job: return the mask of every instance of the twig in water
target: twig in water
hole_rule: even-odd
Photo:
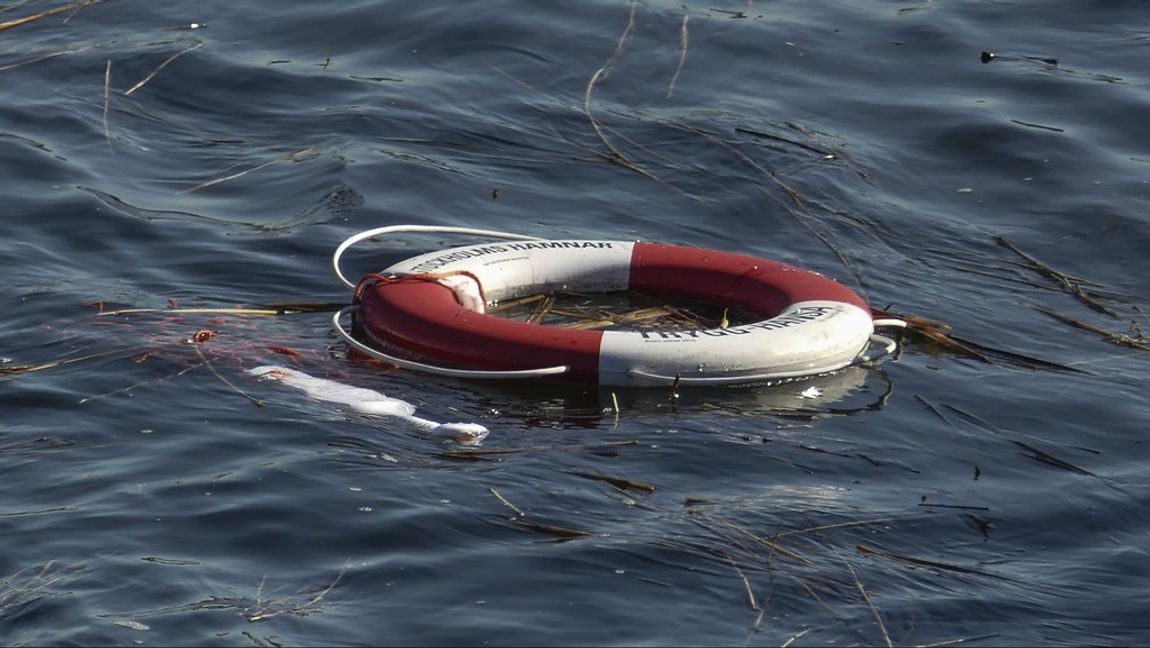
[[[610,144],[605,139],[599,131],[599,127],[589,108],[591,96],[594,91],[594,86],[601,78],[605,78],[608,70],[619,58],[635,25],[635,15],[636,3],[632,2],[630,8],[628,22],[618,41],[616,47],[606,62],[592,76],[585,91],[584,105],[585,111],[604,144],[610,148]]]
[[[72,18],[79,13],[80,10],[89,3],[85,2],[80,4],[73,9],[61,22],[61,24],[65,24],[69,23]]]
[[[749,581],[743,572],[734,560],[728,556],[728,559],[741,580],[747,597],[748,603],[751,609],[757,611],[759,607],[754,595]]]
[[[1109,342],[1121,346],[1126,346],[1145,351],[1150,351],[1150,346],[1145,342],[1145,338],[1140,334],[1136,337],[1126,333],[1114,333],[1105,329],[1072,318],[1042,307],[1035,307],[1038,311],[1058,321],[1073,327],[1100,335]]]
[[[79,9],[91,5],[103,2],[105,0],[84,0],[46,10],[39,13],[6,21],[0,22],[0,31],[21,25],[56,14]]]
[[[627,25],[620,37],[615,49],[609,58],[591,77],[586,87],[583,105],[584,112],[592,126],[595,133],[608,151],[606,159],[657,181],[656,177],[627,158],[618,148],[614,146],[606,136],[601,122],[593,115],[591,108],[591,100],[597,83],[606,76],[608,69],[614,64],[621,54],[631,33],[634,29],[636,4],[632,1]]]
[[[788,531],[779,532],[775,534],[776,538],[794,535],[816,532],[820,532],[825,530],[875,524],[880,524],[895,521],[899,518],[893,517],[884,517],[880,518],[829,524]]]
[[[858,576],[857,572],[851,564],[844,560],[844,563],[850,572],[860,593],[875,619],[886,644],[887,648],[893,648],[893,644],[880,614],[874,605],[869,595]]]
[[[689,14],[685,13],[680,31],[680,54],[678,64],[670,82],[667,93],[667,99],[672,96],[676,82],[679,77],[684,66],[687,55],[688,45],[688,24]]]
[[[786,184],[774,173],[728,142],[702,129],[679,122],[679,127],[700,135],[719,146],[730,151],[750,167],[772,182],[792,201],[790,203],[775,194],[764,189],[764,192],[833,253],[842,265],[854,278],[856,286],[863,286],[861,277],[842,250],[831,241],[829,237],[808,221],[807,216],[801,209],[806,208],[806,202],[798,191]]]
[[[268,309],[274,309],[281,314],[311,313],[326,312],[334,312],[344,308],[347,304],[344,302],[318,302],[314,301],[304,302],[296,302],[268,302],[262,305]]]
[[[222,177],[206,181],[183,191],[189,193],[227,181],[232,180],[262,169],[282,161],[293,161],[301,157],[314,151],[313,147],[308,147],[286,154],[251,168]]]
[[[555,299],[553,295],[546,295],[542,302],[527,320],[528,323],[538,323],[544,319],[552,309],[555,303]]]
[[[758,614],[752,625],[751,630],[752,634],[759,632],[768,606],[764,605],[760,609]],[[749,635],[747,641],[743,646],[748,646],[750,642],[750,637]]]
[[[967,505],[960,505],[936,503],[931,503],[921,502],[917,505],[920,507],[935,508],[945,508],[963,510],[969,510],[990,511],[990,507]]]
[[[621,491],[634,490],[649,493],[655,492],[656,488],[654,485],[647,483],[624,478],[587,472],[573,471],[572,474],[588,479],[602,481],[613,486]]]
[[[489,491],[503,504],[515,513],[516,517],[524,517],[525,513],[505,498],[494,488],[489,488]]]
[[[547,295],[542,293],[533,295],[502,301],[488,309],[488,314],[494,314],[524,305],[545,299]]]
[[[954,426],[941,411],[932,403],[917,393],[914,394],[915,398],[939,418],[952,427]]]
[[[250,640],[259,648],[281,648],[283,644],[278,643],[271,638],[275,635],[262,638],[257,637],[250,632],[245,630],[240,633]]]
[[[67,54],[74,53],[82,50],[64,50],[62,51],[54,52],[34,57],[33,58],[5,65],[0,67],[0,71],[5,71],[33,63],[51,59],[60,56]]]
[[[143,381],[107,392],[83,398],[77,403],[81,405],[96,399],[103,398],[131,391],[144,385],[154,382],[160,382],[169,380],[183,375],[195,369],[205,365],[202,363],[194,364],[170,375],[154,380]]]
[[[1035,459],[1043,463],[1079,474],[1092,477],[1096,475],[1071,463],[1061,459],[1053,455],[1021,441],[1016,440],[1012,440],[1012,442],[1030,452]]]
[[[1003,349],[990,346],[951,334],[949,325],[922,317],[911,315],[900,315],[877,309],[872,310],[876,317],[893,317],[905,320],[908,324],[906,331],[923,341],[927,341],[944,351],[965,357],[972,358],[988,364],[996,364],[995,358],[1007,361],[1033,369],[1065,371],[1079,373],[1089,373],[1088,371]],[[948,409],[954,409],[947,404]]]
[[[51,595],[48,587],[72,573],[80,570],[75,568],[69,569],[55,567],[55,561],[49,561],[36,574],[28,576],[21,582],[16,582],[14,577],[5,577],[0,583],[0,619],[4,617],[8,609],[24,605],[32,601]]]
[[[241,608],[240,613],[250,622],[255,622],[272,618],[287,613],[302,617],[319,610],[319,603],[334,589],[348,569],[350,562],[344,565],[331,583],[314,597],[303,604],[291,604],[287,598],[275,600],[264,601],[262,597],[263,588],[267,577],[262,577],[256,591],[256,605]]]
[[[156,68],[149,74],[123,93],[126,96],[130,95],[147,83],[168,65],[181,56],[203,46],[203,42],[198,42],[194,45],[172,55],[166,59]]]
[[[778,135],[744,127],[735,127],[735,132],[750,135],[754,137],[775,141],[791,145],[824,156],[838,156],[833,150],[810,144]]]
[[[790,578],[814,600],[820,604],[829,614],[839,620],[843,619],[842,615],[833,607],[824,600],[807,582],[795,575],[790,575]]]
[[[995,241],[1001,246],[1013,252],[1024,259],[1029,263],[1028,267],[1045,276],[1059,283],[1065,291],[1071,294],[1087,306],[1094,310],[1107,315],[1116,319],[1120,319],[1119,315],[1111,309],[1103,305],[1086,293],[1079,280],[1045,265],[1034,257],[1023,251],[1003,236],[996,236]]]
[[[99,352],[78,357],[52,361],[35,365],[16,365],[0,366],[0,377],[43,370],[74,363],[122,353],[135,353],[141,349],[118,349],[109,351]]]
[[[238,387],[227,378],[221,374],[215,368],[207,357],[202,351],[197,343],[193,342],[193,347],[202,362],[214,376],[238,394],[251,402],[258,407],[263,407],[263,402],[248,394]]]
[[[911,565],[927,567],[959,573],[979,575],[1001,580],[1012,580],[998,574],[960,565],[917,558],[880,550],[869,546],[860,544],[855,547],[860,553],[878,555]]]
[[[189,314],[219,314],[272,316],[304,312],[286,309],[260,309],[238,308],[139,308],[135,309],[123,309],[98,313],[97,317],[133,314],[170,313]]]
[[[778,544],[779,533],[773,534],[769,540],[759,536],[742,526],[723,517],[715,517],[714,521],[738,533],[758,545],[767,549],[768,553],[765,564],[770,565],[776,553],[796,561],[808,567],[814,567],[815,563],[797,553]],[[715,527],[704,527],[713,533],[736,544],[749,553],[753,553],[750,549],[731,536],[722,533]]]
[[[795,641],[803,636],[808,633],[812,629],[809,627],[795,634],[790,637],[780,645],[780,648],[787,648]]]
[[[970,637],[947,640],[928,644],[919,644],[914,648],[941,648],[945,646],[950,646],[959,645],[970,641],[974,641],[992,638],[1000,636],[998,632]]]
[[[450,459],[469,461],[474,461],[493,460],[498,461],[500,456],[515,454],[528,451],[523,448],[513,448],[511,449],[485,450],[448,450],[437,453],[437,456]]]
[[[104,77],[102,123],[103,133],[106,140],[110,143],[110,139],[108,123],[109,99],[110,74],[112,63],[109,58],[106,62]]]
[[[598,533],[579,529],[539,523],[520,518],[512,518],[512,522],[526,529],[539,533],[552,536],[560,540],[569,540],[582,537],[599,535]]]

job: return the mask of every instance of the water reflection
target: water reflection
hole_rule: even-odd
[[[884,372],[879,369],[852,367],[829,374],[771,385],[717,388],[604,388],[539,382],[525,383],[502,383],[479,399],[493,412],[518,419],[527,427],[560,428],[609,428],[618,424],[619,418],[672,413],[684,414],[701,413],[811,420],[827,416],[850,415],[883,408],[894,388]]]

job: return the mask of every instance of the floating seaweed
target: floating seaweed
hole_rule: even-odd
[[[300,617],[323,612],[323,603],[341,581],[350,565],[350,561],[342,567],[331,582],[314,594],[300,592],[292,595],[269,598],[265,597],[266,576],[262,577],[256,587],[253,598],[244,596],[236,597],[211,596],[205,599],[177,606],[115,614],[105,614],[100,616],[131,627],[130,623],[138,623],[137,619],[148,618],[201,610],[234,610],[249,622],[254,623],[285,615]]]
[[[52,560],[42,566],[28,569],[0,578],[0,620],[4,619],[11,611],[31,602],[60,594],[51,586],[84,569],[79,567],[69,567],[60,565]]]

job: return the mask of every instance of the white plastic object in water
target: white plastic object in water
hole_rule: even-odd
[[[287,367],[269,365],[252,368],[248,373],[262,379],[274,380],[302,391],[314,399],[341,404],[358,413],[370,416],[385,416],[398,418],[407,421],[419,429],[430,432],[435,436],[448,439],[466,445],[476,445],[489,435],[489,430],[480,424],[470,423],[439,423],[414,415],[415,406],[403,400],[387,396],[380,392],[310,375]]]

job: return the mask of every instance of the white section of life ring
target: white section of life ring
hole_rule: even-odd
[[[745,325],[721,329],[675,331],[648,333],[609,331],[604,333],[600,350],[600,375],[627,376],[632,384],[668,384],[677,380],[685,384],[706,384],[715,385],[765,382],[826,373],[852,365],[867,348],[873,332],[870,315],[855,305],[829,301],[797,302],[775,317]]]
[[[625,290],[628,286],[634,242],[585,240],[537,240],[533,241],[501,242],[469,246],[429,253],[399,262],[385,269],[382,274],[408,275],[464,273],[478,281],[487,300],[492,303],[529,292],[544,293],[565,290],[600,292]]]

